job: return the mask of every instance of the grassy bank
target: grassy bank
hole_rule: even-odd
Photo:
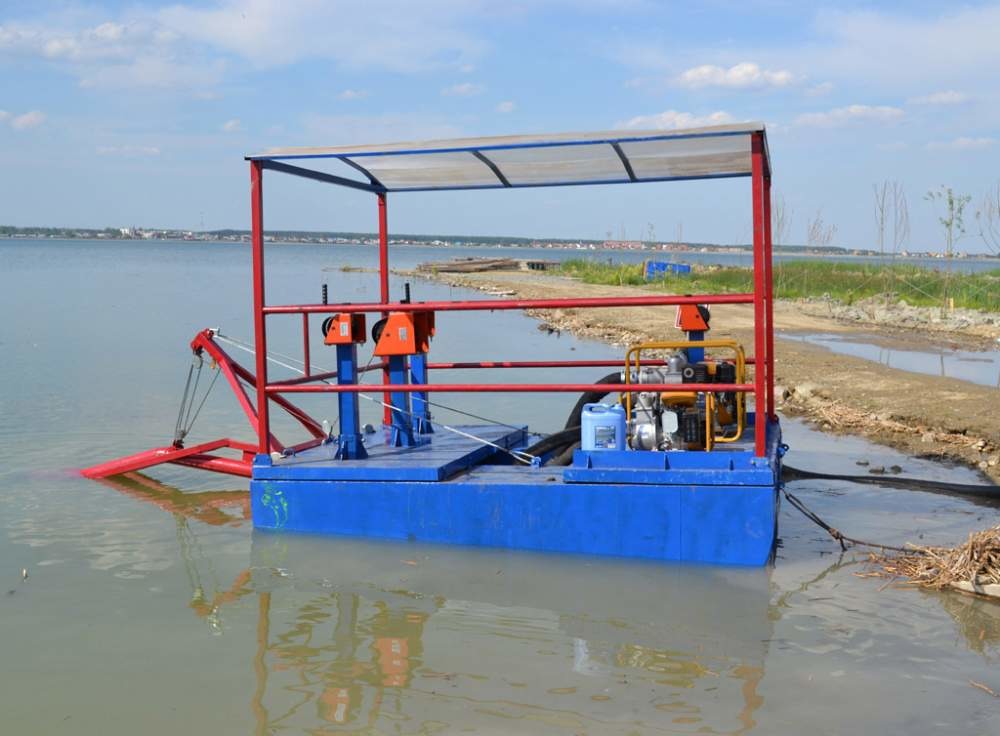
[[[775,264],[773,277],[776,297],[791,299],[828,296],[848,304],[887,293],[914,306],[942,306],[947,297],[954,298],[955,307],[1000,312],[1000,269],[974,274],[944,272],[899,264],[880,266],[876,264],[811,261],[789,261]],[[753,277],[751,269],[739,267],[697,267],[691,274],[671,275],[649,282],[644,279],[642,264],[611,264],[581,259],[564,261],[561,267],[562,274],[579,278],[586,283],[613,285],[637,285],[648,284],[652,287],[678,293],[749,292],[753,291]]]

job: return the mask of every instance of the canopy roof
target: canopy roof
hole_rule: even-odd
[[[265,163],[265,167],[347,186],[385,192],[625,183],[749,176],[751,172],[751,141],[753,133],[765,134],[762,122],[666,131],[620,131],[489,137],[353,146],[276,148],[246,158]],[[310,159],[330,159],[342,161],[365,176],[367,183],[279,162],[294,160],[300,163]]]

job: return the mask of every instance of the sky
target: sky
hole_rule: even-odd
[[[162,3],[6,0],[0,8],[0,224],[96,227],[249,228],[248,166],[242,156],[276,146],[349,144],[463,136],[619,129],[666,129],[755,120],[767,124],[776,198],[785,205],[788,243],[805,243],[808,225],[817,219],[835,228],[834,245],[875,248],[874,184],[898,180],[906,192],[912,225],[909,250],[942,250],[941,203],[925,199],[928,191],[946,186],[971,197],[958,250],[983,252],[975,215],[982,198],[1000,183],[1000,3],[735,1],[657,2],[650,0],[379,0],[211,0]],[[391,232],[604,239],[619,236],[725,243],[750,241],[750,180],[391,195],[389,215]],[[275,229],[373,231],[377,223],[373,196],[271,174],[266,180],[265,225]]]

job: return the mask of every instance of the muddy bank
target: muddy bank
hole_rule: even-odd
[[[807,343],[779,340],[776,345],[776,381],[781,412],[807,417],[826,431],[858,434],[917,456],[959,462],[976,468],[1000,483],[1000,390],[954,379],[906,372],[859,358],[837,354]],[[624,346],[641,340],[674,339],[680,335],[674,327],[675,310],[671,307],[655,307],[638,310],[552,310],[530,313],[550,329]],[[554,275],[527,272],[493,272],[473,274],[419,274],[448,284],[484,291],[495,295],[525,298],[634,295],[646,293],[641,287],[592,285]],[[857,325],[793,302],[775,303],[776,332],[802,332],[851,333]],[[713,336],[734,338],[752,347],[753,305],[718,305],[712,311]],[[946,331],[949,336],[983,345],[992,338],[989,325],[978,324]],[[899,336],[906,326],[893,323],[883,328]],[[867,332],[883,330],[882,323],[867,323]]]

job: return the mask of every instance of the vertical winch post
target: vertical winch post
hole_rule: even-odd
[[[413,431],[418,434],[432,434],[433,432],[427,392],[415,392],[411,398],[411,408],[413,415]],[[425,385],[429,383],[428,376],[428,363],[426,354],[419,353],[410,356],[409,362],[411,383],[418,385]]]
[[[359,399],[357,394],[342,393],[338,395],[338,404],[340,431],[338,439],[337,459],[363,459],[368,457],[363,441],[360,429]],[[357,342],[353,342],[346,344],[336,344],[337,374],[337,385],[349,385],[357,383]]]

